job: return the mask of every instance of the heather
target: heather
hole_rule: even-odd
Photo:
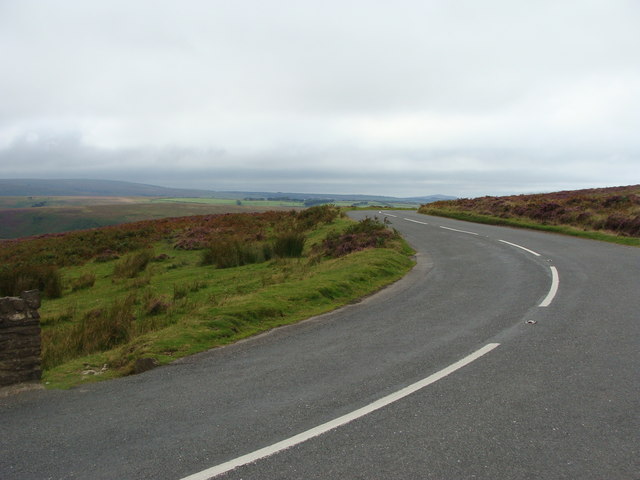
[[[555,193],[494,197],[488,196],[478,198],[441,201],[421,206],[419,211],[426,214],[439,215],[474,221],[545,229],[573,234],[584,232],[601,234],[594,237],[605,239],[606,235],[631,240],[635,237],[640,237],[640,185],[555,192]]]
[[[0,243],[0,257],[3,266],[0,272],[0,295],[12,295],[22,289],[38,288],[45,294],[41,314],[44,378],[50,386],[61,387],[135,373],[137,360],[150,357],[160,364],[336,308],[370,293],[399,278],[411,267],[410,251],[397,235],[376,219],[354,222],[346,218],[338,208],[325,205],[301,211],[196,216],[139,222],[112,227]]]

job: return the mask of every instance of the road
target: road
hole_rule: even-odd
[[[403,280],[355,305],[230,346],[193,356],[143,374],[66,391],[34,391],[0,399],[0,479],[205,479],[213,467],[281,442],[367,408],[409,386],[416,389],[376,409],[269,456],[217,476],[226,479],[472,479],[575,479],[639,479],[640,467],[640,249],[537,232],[480,225],[398,211],[384,214],[417,251],[417,266]],[[442,378],[433,377],[488,345],[487,351]]]

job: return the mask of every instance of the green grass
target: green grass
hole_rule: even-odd
[[[133,261],[137,254],[99,263],[94,262],[60,269],[65,289],[62,298],[45,300],[41,309],[44,365],[43,380],[48,387],[61,388],[131,374],[137,358],[153,357],[162,365],[181,357],[236,341],[261,332],[330,311],[370,294],[402,277],[413,265],[411,249],[398,237],[381,248],[370,248],[336,258],[327,257],[321,249],[325,238],[346,230],[353,222],[342,217],[328,224],[321,224],[307,233],[300,258],[278,258],[233,268],[219,268],[202,264],[202,250],[176,250],[168,240],[156,242],[145,256],[145,262]],[[95,375],[82,374],[88,370],[95,371]]]
[[[547,224],[516,218],[505,218],[458,210],[437,208],[431,208],[427,205],[420,209],[420,213],[478,223],[513,227],[537,230],[573,236],[583,238],[613,243],[630,246],[640,246],[640,238],[617,235],[597,231],[587,230],[582,230],[573,226]]]

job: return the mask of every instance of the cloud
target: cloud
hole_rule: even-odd
[[[366,2],[349,0],[316,3],[281,0],[275,4],[253,0],[230,2],[186,1],[90,2],[67,0],[55,2],[0,2],[0,61],[8,74],[1,76],[0,149],[3,176],[113,175],[164,184],[180,181],[183,187],[207,182],[239,189],[278,186],[347,191],[370,188],[400,195],[447,193],[463,195],[637,182],[640,120],[639,4],[624,0],[544,0],[526,5],[496,0]]]
[[[320,193],[348,193],[377,194],[408,197],[439,193],[470,197],[487,194],[506,194],[626,184],[636,174],[640,155],[631,158],[628,153],[606,156],[582,153],[528,152],[517,149],[365,149],[350,147],[316,149],[308,147],[284,148],[250,154],[238,154],[215,148],[200,149],[179,147],[108,149],[85,144],[79,134],[62,137],[29,135],[15,140],[10,147],[0,150],[0,160],[5,178],[90,178],[123,180],[157,185],[214,190],[269,191]]]

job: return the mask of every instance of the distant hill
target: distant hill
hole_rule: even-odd
[[[143,196],[156,197],[169,196],[173,197],[186,196],[210,196],[212,192],[202,190],[178,189],[121,181],[82,179],[57,179],[53,180],[41,179],[0,179],[0,196]]]
[[[0,240],[106,226],[141,220],[204,214],[271,210],[297,208],[325,203],[331,203],[366,206],[413,207],[439,200],[453,198],[442,195],[409,198],[405,199],[385,196],[346,194],[342,195],[275,192],[221,192],[204,190],[171,188],[130,182],[87,179],[46,180],[40,179],[0,179]]]
[[[329,199],[345,201],[402,202],[420,204],[441,200],[454,199],[455,197],[443,195],[435,195],[420,197],[401,198],[384,196],[353,194],[329,194],[274,192],[243,192],[239,191],[225,192],[194,189],[179,189],[136,183],[120,181],[85,179],[0,179],[0,196],[109,196],[174,197],[208,197],[238,199],[243,199],[249,197],[263,198],[284,197],[298,200],[319,199]]]

